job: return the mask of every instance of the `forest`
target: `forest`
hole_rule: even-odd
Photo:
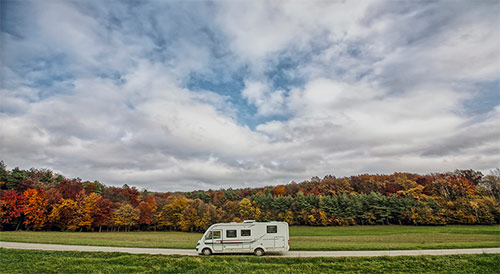
[[[428,174],[396,173],[388,175],[368,174],[340,178],[330,175],[321,178],[315,177],[303,182],[257,188],[202,190],[190,192],[152,192],[125,185],[121,187],[107,186],[97,181],[83,181],[78,178],[67,178],[50,170],[33,168],[26,170],[15,168],[8,170],[3,160],[0,164],[0,230],[61,231],[129,231],[133,230],[152,231],[165,230],[188,231],[203,231],[213,223],[222,222],[237,222],[248,219],[263,221],[277,220],[287,222],[291,225],[332,226],[401,224],[408,225],[485,224],[498,224],[500,213],[500,168],[486,175],[474,170],[457,170],[453,172]]]

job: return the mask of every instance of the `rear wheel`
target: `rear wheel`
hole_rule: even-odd
[[[263,256],[265,253],[263,249],[262,248],[258,248],[254,250],[254,255],[259,256]]]
[[[209,256],[213,253],[212,252],[209,248],[204,248],[206,249],[203,249],[202,253],[204,254],[202,255]]]

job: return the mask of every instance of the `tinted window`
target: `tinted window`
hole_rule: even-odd
[[[213,239],[220,239],[221,237],[221,231],[213,231]]]
[[[227,230],[226,233],[226,237],[229,238],[235,238],[236,236],[236,230]]]
[[[241,236],[251,236],[251,230],[241,230]]]
[[[267,233],[277,233],[277,226],[275,225],[269,225],[271,226],[267,226]]]

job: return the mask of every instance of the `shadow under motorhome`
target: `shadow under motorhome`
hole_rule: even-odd
[[[261,256],[268,252],[285,252],[289,250],[289,230],[288,223],[284,222],[257,222],[253,220],[247,220],[242,223],[218,223],[209,227],[197,244],[196,251],[200,254],[207,255],[229,253],[253,253],[258,256]]]

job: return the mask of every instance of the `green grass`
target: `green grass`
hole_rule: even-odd
[[[194,249],[198,240],[200,240],[202,234],[198,233],[174,232],[98,232],[91,233],[89,232],[26,232],[22,231],[14,232],[11,231],[7,232],[0,232],[0,241],[59,244],[80,245],[107,246],[126,247],[168,248]]]
[[[205,257],[150,255],[143,255],[120,253],[44,251],[26,250],[0,249],[0,273],[204,273],[330,273],[345,272],[370,273],[498,273],[500,254],[463,255],[443,256],[410,256],[391,257],[315,258],[290,258],[239,256],[217,256]]]
[[[297,250],[380,250],[403,249],[436,249],[459,248],[500,247],[500,226],[494,226],[364,226],[342,227],[290,227],[290,245],[292,249]]]
[[[294,226],[290,227],[290,242],[291,250],[379,250],[402,249],[428,249],[500,247],[500,225],[492,226],[363,226],[341,227],[308,227]],[[167,232],[109,232],[95,233],[73,232],[0,232],[0,241],[86,245],[130,247],[173,248],[182,248],[191,249],[195,247],[196,243],[201,237],[201,233]]]

